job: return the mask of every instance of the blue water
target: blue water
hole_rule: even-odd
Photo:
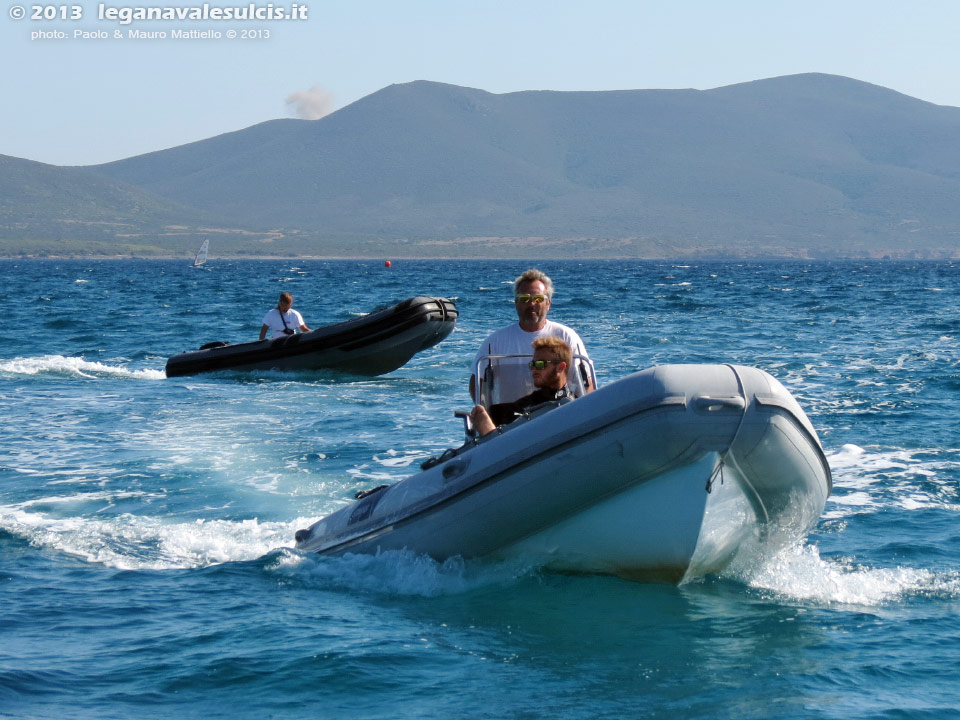
[[[576,327],[596,362],[601,385],[655,363],[730,362],[759,366],[782,380],[819,429],[836,485],[819,524],[806,541],[773,557],[746,558],[723,574],[678,587],[550,574],[520,563],[437,562],[407,554],[331,559],[293,553],[293,532],[349,502],[356,491],[412,474],[421,460],[459,443],[462,431],[452,411],[468,407],[468,364],[484,335],[512,319],[510,280],[529,265],[516,262],[411,262],[221,261],[194,270],[186,261],[0,261],[0,295],[5,321],[0,328],[0,716],[23,718],[960,718],[960,265],[953,263],[759,263],[543,262],[558,286],[551,317]],[[414,294],[453,296],[462,318],[450,338],[387,376],[372,379],[316,374],[227,374],[165,380],[166,357],[214,340],[254,340],[262,317],[281,290],[290,290],[310,327],[343,320]]]

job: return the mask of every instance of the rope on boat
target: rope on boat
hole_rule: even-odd
[[[738,384],[738,391],[740,396],[744,402],[743,410],[739,422],[727,449],[720,454],[720,460],[717,467],[708,479],[705,488],[707,493],[711,492],[715,481],[718,476],[720,477],[720,483],[722,486],[724,481],[723,474],[723,468],[743,426],[744,420],[749,406],[749,402],[746,397],[746,393],[742,379],[735,366],[728,363],[725,365],[733,372]],[[730,462],[736,463],[732,457]]]
[[[730,454],[743,426],[747,411],[749,407],[749,402],[746,397],[746,392],[742,379],[735,366],[731,364],[726,364],[734,374],[737,380],[740,394],[744,401],[744,408],[736,430],[727,448],[721,455],[717,470],[711,476],[707,483],[706,490],[709,494],[712,489],[714,480],[718,473],[718,471],[723,485],[723,468],[727,461],[733,464],[744,483],[753,493],[760,509],[763,513],[763,527],[766,528],[770,521],[769,515],[756,490],[749,482],[745,473],[737,466],[736,459]]]

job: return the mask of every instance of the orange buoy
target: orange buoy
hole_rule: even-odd
[[[392,263],[390,260],[386,260],[384,264],[384,266],[388,268],[392,267]]]

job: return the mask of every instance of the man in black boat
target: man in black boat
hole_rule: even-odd
[[[294,334],[299,329],[302,333],[310,330],[306,325],[300,313],[292,309],[293,297],[289,292],[282,292],[279,297],[278,305],[267,313],[264,317],[259,339],[263,340],[266,336],[268,331],[271,331],[271,338],[275,338]]]
[[[482,363],[480,370],[484,375],[484,393],[488,402],[505,403],[515,400],[531,391],[530,378],[523,369],[527,359],[513,358],[484,359],[490,355],[517,355],[529,352],[530,343],[541,337],[558,337],[568,344],[574,353],[584,358],[588,357],[584,344],[577,333],[567,326],[547,319],[555,289],[551,278],[538,269],[528,269],[514,281],[514,300],[518,321],[496,331],[484,340],[474,360],[474,371],[478,362]],[[591,376],[578,360],[579,372],[574,372],[568,363],[571,388],[577,395],[593,390]],[[477,377],[471,374],[470,385],[471,397],[476,400]]]
[[[572,350],[566,342],[556,337],[542,337],[533,341],[533,360],[528,363],[532,376],[535,391],[513,402],[493,405],[488,412],[482,405],[476,405],[470,415],[472,424],[478,435],[485,435],[495,430],[497,426],[510,423],[526,410],[542,403],[572,397],[566,386],[568,369],[572,363]]]

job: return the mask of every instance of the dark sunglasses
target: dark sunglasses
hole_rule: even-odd
[[[547,296],[543,294],[528,294],[517,294],[515,297],[516,301],[524,304],[532,302],[535,304],[541,304],[547,300]]]
[[[564,361],[556,360],[537,360],[533,361],[528,361],[528,368],[531,369],[544,370],[547,364],[557,364]]]

